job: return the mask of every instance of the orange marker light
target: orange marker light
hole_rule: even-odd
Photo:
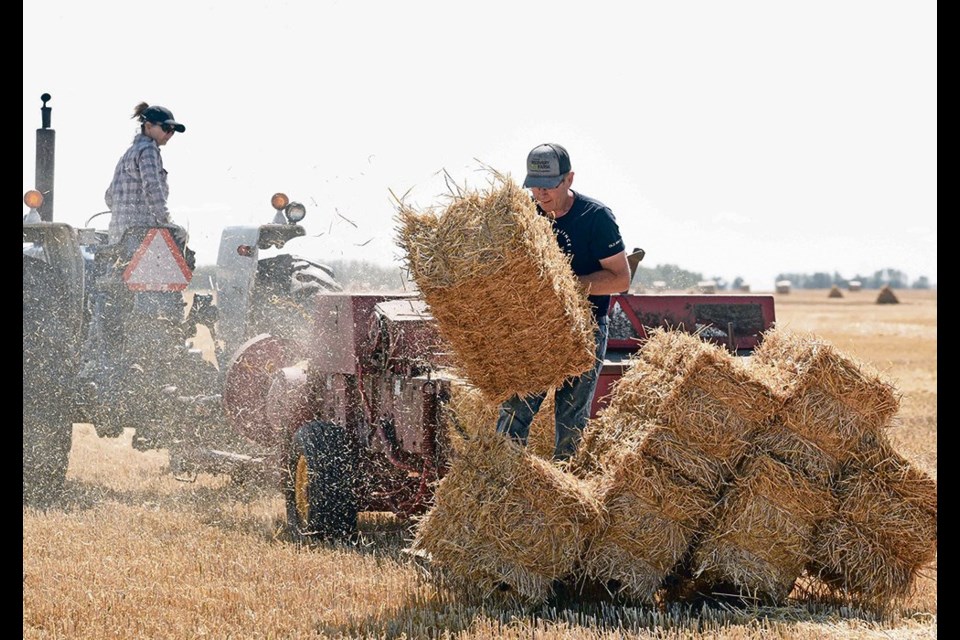
[[[29,190],[23,195],[23,200],[26,205],[32,209],[38,209],[43,203],[43,195],[37,190]]]

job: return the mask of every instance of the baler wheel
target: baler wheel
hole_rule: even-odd
[[[302,426],[295,434],[288,463],[289,482],[285,493],[288,526],[294,538],[300,542],[316,540],[350,542],[357,534],[358,507],[356,454],[348,436],[342,427],[329,422],[313,421]]]

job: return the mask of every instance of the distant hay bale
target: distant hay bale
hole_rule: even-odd
[[[833,285],[830,290],[828,294],[828,298],[843,298],[842,292],[838,285]]]
[[[898,299],[889,285],[882,287],[879,293],[876,302],[878,304],[898,304],[899,300]]]
[[[462,452],[465,445],[465,437],[471,437],[480,432],[495,432],[500,404],[490,402],[482,392],[465,382],[455,382],[451,387],[451,397],[447,408],[452,414],[456,422],[449,431],[450,442],[455,452]],[[544,459],[552,459],[555,449],[554,391],[549,391],[532,423],[528,437],[528,450],[533,454]],[[467,429],[476,430],[468,433]]]
[[[523,396],[556,387],[568,377],[582,373],[595,365],[593,334],[596,325],[588,302],[570,266],[569,258],[559,247],[548,218],[538,215],[529,195],[508,177],[494,175],[489,190],[455,194],[444,210],[417,211],[401,202],[398,207],[398,240],[411,274],[434,315],[439,333],[451,346],[466,377],[493,402],[499,402],[515,394]]]
[[[865,433],[876,432],[887,426],[899,409],[899,397],[893,386],[868,366],[811,334],[794,333],[781,328],[766,332],[763,342],[754,352],[752,366],[760,368],[769,366],[767,379],[785,399],[777,415],[784,425],[814,443],[832,457],[842,461],[849,456]]]
[[[697,282],[697,287],[698,293],[707,294],[715,294],[717,290],[717,286],[716,282],[711,280]]]
[[[628,596],[651,603],[665,578],[686,552],[692,539],[714,502],[707,492],[677,475],[667,468],[649,459],[640,451],[632,451],[620,457],[612,471],[599,482],[598,494],[607,513],[606,525],[592,541],[584,555],[583,570],[586,576],[605,583],[616,581]]]
[[[693,577],[709,591],[712,585],[734,586],[741,594],[767,602],[783,602],[809,560],[809,551],[819,521],[835,514],[835,506],[830,492],[813,486],[785,465],[767,456],[757,456],[749,460],[742,475],[735,478],[718,506],[712,526],[705,531],[692,555]]]
[[[553,582],[570,575],[581,560],[584,547],[603,525],[601,505],[585,483],[548,462],[532,455],[509,439],[494,433],[481,433],[467,442],[464,452],[456,457],[448,474],[437,486],[432,507],[416,525],[413,548],[429,554],[431,568],[444,578],[447,584],[471,594],[491,596],[507,585],[510,593],[525,603],[542,603],[549,595]]]

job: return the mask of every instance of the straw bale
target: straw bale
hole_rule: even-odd
[[[830,290],[828,294],[828,298],[844,298],[841,290],[838,285],[833,285]]]
[[[591,493],[586,484],[547,461],[537,458],[509,439],[494,433],[480,433],[468,441],[462,454],[455,459],[447,476],[438,483],[432,507],[416,525],[413,548],[429,554],[431,566],[451,584],[467,591],[493,595],[501,584],[508,585],[517,598],[529,603],[540,603],[548,596],[553,582],[572,573],[588,541],[602,525],[603,512],[599,501]]]
[[[821,488],[831,488],[840,468],[840,461],[811,440],[805,438],[800,434],[785,427],[779,421],[775,420],[755,431],[752,440],[757,449],[757,455],[767,455],[785,464],[802,475],[806,480]]]
[[[570,461],[570,471],[585,478],[601,473],[602,468],[610,462],[609,458],[629,449],[643,439],[647,422],[660,420],[664,403],[685,372],[688,365],[699,354],[711,348],[696,336],[681,331],[657,328],[648,330],[648,338],[637,353],[626,361],[626,370],[610,389],[608,405],[586,425],[578,450]]]
[[[898,304],[899,300],[898,299],[889,285],[882,287],[879,293],[876,302],[878,304]]]
[[[870,604],[884,605],[893,600],[909,596],[923,566],[897,555],[877,537],[877,532],[843,518],[837,518],[824,522],[811,548],[811,560],[807,571],[831,588],[848,596],[857,597]]]
[[[456,193],[445,208],[418,211],[401,202],[398,208],[398,243],[404,251],[410,273],[432,311],[440,335],[450,344],[466,377],[492,401],[498,403],[515,394],[524,396],[557,386],[570,376],[579,374],[594,366],[594,319],[585,295],[571,269],[569,259],[559,247],[548,218],[538,215],[528,195],[511,178],[495,174],[487,190]]]
[[[814,442],[825,451],[840,460],[846,457],[867,432],[876,432],[888,425],[899,409],[899,397],[894,387],[870,367],[811,334],[775,329],[766,334],[762,343],[754,353],[755,367],[773,367],[785,400],[778,414],[785,426]]]
[[[594,421],[587,424],[581,446],[571,463],[571,471],[584,478],[597,473],[620,453],[642,442],[648,455],[672,467],[688,479],[714,491],[750,448],[749,433],[773,416],[780,400],[763,380],[756,379],[752,371],[718,346],[704,342],[692,334],[658,329],[654,331],[637,355],[629,361],[626,372],[611,389],[609,404]],[[652,433],[646,424],[651,422],[658,424]]]
[[[735,472],[736,464],[739,460],[739,455],[728,458],[720,458],[710,455],[694,444],[684,440],[687,430],[680,430],[673,426],[657,424],[647,430],[643,439],[636,449],[651,461],[671,469],[680,476],[706,490],[713,496],[718,496],[729,479]]]
[[[693,576],[705,584],[731,584],[752,596],[779,602],[787,596],[809,560],[809,551],[819,521],[836,513],[836,507],[830,493],[811,484],[785,465],[767,456],[758,456],[749,460],[741,476],[737,477],[719,504],[714,522],[703,533],[692,557]]]
[[[893,450],[886,442],[882,442],[874,449],[870,467],[847,466],[834,488],[839,500],[839,516],[851,523],[874,533],[874,537],[887,549],[908,565],[919,567],[932,560],[937,554],[937,483]]]
[[[671,470],[687,481],[697,485],[712,495],[718,497],[727,480],[735,473],[735,460],[722,459],[709,455],[695,445],[684,441],[684,433],[673,426],[661,424],[655,421],[634,422],[632,432],[624,433],[622,438],[594,433],[593,439],[580,449],[571,461],[571,471],[581,477],[602,476],[608,473],[609,468],[620,464],[620,458],[627,453],[635,451],[643,455],[647,461]],[[597,431],[601,425],[587,425]],[[597,447],[593,451],[590,446]]]
[[[749,434],[774,416],[780,402],[769,387],[752,377],[751,370],[722,349],[717,348],[702,352],[687,367],[687,371],[665,400],[660,418],[666,422],[680,427],[685,440],[697,446],[713,457],[726,460],[735,460],[746,451]]]
[[[679,376],[685,373],[687,364],[694,361],[699,353],[713,351],[720,348],[715,345],[704,341],[694,334],[675,329],[656,328],[647,330],[648,338],[644,343],[637,355],[638,359]]]
[[[465,439],[470,437],[481,431],[494,431],[499,414],[499,404],[491,403],[482,392],[468,383],[457,381],[451,384],[451,396],[448,406],[456,420],[456,426],[449,429],[450,441],[454,451],[460,454],[465,446]],[[554,391],[549,391],[531,425],[527,443],[528,449],[532,454],[544,459],[552,459],[555,449]],[[468,427],[474,432],[467,432]]]
[[[649,459],[640,451],[632,451],[618,458],[615,468],[600,480],[598,494],[606,510],[606,525],[590,544],[584,556],[583,569],[587,576],[605,583],[612,580],[619,582],[624,592],[637,599],[652,602],[665,577],[687,551],[691,540],[715,502],[708,492],[681,477],[668,468]]]
[[[570,460],[570,471],[580,477],[585,478],[601,473],[603,468],[610,462],[610,458],[643,439],[648,422],[655,421],[660,412],[663,401],[677,381],[676,374],[641,359],[636,358],[630,361],[623,376],[615,382],[611,390],[609,403],[596,418],[589,420],[585,428],[578,449]]]

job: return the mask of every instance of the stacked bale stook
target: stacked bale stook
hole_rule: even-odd
[[[547,461],[532,455],[509,439],[498,434],[480,431],[477,436],[467,440],[463,451],[455,460],[448,474],[437,486],[433,508],[418,522],[413,548],[429,555],[432,567],[448,584],[466,592],[487,596],[501,592],[531,604],[541,603],[549,596],[553,582],[571,575],[582,559],[584,547],[602,525],[602,508],[584,482]]]
[[[685,557],[737,467],[750,449],[750,435],[773,416],[780,401],[770,388],[752,378],[750,370],[726,351],[691,334],[678,331],[655,330],[612,391],[610,405],[588,427],[572,465],[579,475],[599,474],[598,494],[608,514],[607,524],[589,548],[583,565],[589,577],[603,581],[617,581],[630,596],[650,602],[667,577]]]
[[[876,302],[878,304],[898,304],[899,301],[892,289],[889,285],[885,285],[879,292]]]
[[[417,211],[402,203],[398,208],[399,231],[398,244],[403,248],[410,272],[431,310],[440,333],[452,347],[466,379],[485,394],[492,403],[498,403],[514,394],[525,396],[560,385],[565,378],[587,371],[595,362],[593,334],[596,327],[589,304],[570,267],[569,259],[558,246],[549,219],[538,215],[528,194],[508,177],[495,175],[489,189],[452,195],[450,204],[441,210]]]

